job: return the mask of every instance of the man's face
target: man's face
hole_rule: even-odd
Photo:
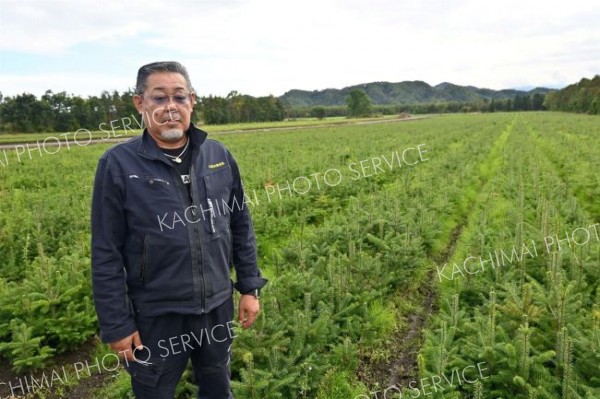
[[[180,73],[160,72],[149,75],[147,79],[145,92],[141,95],[134,96],[133,100],[137,110],[142,113],[145,125],[148,131],[159,144],[168,147],[175,147],[184,141],[184,135],[190,125],[191,115],[196,98],[189,90],[184,77]]]

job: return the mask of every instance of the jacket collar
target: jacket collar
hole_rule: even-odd
[[[151,159],[163,159],[164,157],[163,152],[146,129],[144,129],[140,143],[137,150],[138,154]],[[207,136],[206,132],[198,128],[193,124],[191,123],[189,128],[185,133],[190,140],[192,150],[197,150],[205,140]]]

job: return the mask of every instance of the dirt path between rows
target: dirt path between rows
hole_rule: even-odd
[[[410,382],[414,380],[418,370],[417,357],[422,345],[422,333],[429,317],[436,311],[435,305],[437,302],[437,293],[435,285],[435,274],[433,268],[425,275],[429,284],[421,286],[420,294],[423,295],[421,308],[415,313],[408,316],[408,325],[406,329],[398,332],[396,340],[402,350],[397,356],[390,366],[390,374],[388,386],[408,387]],[[443,264],[447,262],[453,254],[457,242],[460,237],[467,222],[467,217],[453,229],[451,236],[450,241],[439,257],[439,259],[435,259],[435,264]]]
[[[407,325],[394,333],[390,340],[390,346],[399,350],[391,361],[368,365],[363,369],[363,375],[368,377],[374,375],[380,378],[375,381],[384,381],[383,375],[388,375],[388,385],[382,389],[390,387],[408,388],[411,381],[417,381],[418,371],[418,365],[417,358],[423,343],[423,337],[422,333],[430,316],[437,311],[438,294],[435,281],[435,269],[431,269],[425,275],[428,282],[419,287],[418,292],[421,305],[418,310],[406,316]],[[432,261],[439,265],[447,263],[453,255],[457,243],[461,236],[463,231],[468,225],[470,215],[466,214],[461,216],[460,220],[452,230],[448,244],[439,255],[430,257]],[[509,132],[501,134],[491,148],[486,162],[493,160],[495,148],[502,145],[510,133],[514,120],[507,127]],[[478,191],[483,191],[486,182],[481,182]],[[372,367],[372,373],[367,372],[368,367]],[[478,201],[474,200],[472,210]]]

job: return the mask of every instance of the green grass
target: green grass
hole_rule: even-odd
[[[219,125],[207,125],[201,124],[197,125],[204,130],[217,133],[224,132],[235,132],[251,130],[307,127],[311,126],[326,125],[352,124],[363,122],[388,120],[397,118],[396,114],[369,118],[357,118],[335,117],[325,118],[321,120],[314,118],[300,118],[277,122],[265,122],[243,123]],[[42,133],[4,133],[0,134],[0,144],[13,144],[42,142],[46,139],[48,143],[56,143],[58,139],[64,146],[66,144],[65,140],[73,141],[75,132],[44,132]],[[120,139],[134,136],[140,133],[140,129],[135,122],[131,123],[131,129],[120,129],[122,121],[114,124],[115,130],[111,129],[110,125],[103,126],[102,130],[90,130],[92,139]],[[77,141],[82,144],[87,142],[90,136],[86,131],[82,130],[77,134]]]

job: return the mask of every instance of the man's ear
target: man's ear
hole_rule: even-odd
[[[132,98],[134,105],[135,106],[137,111],[141,114],[143,113],[143,100],[141,96],[136,94]]]

